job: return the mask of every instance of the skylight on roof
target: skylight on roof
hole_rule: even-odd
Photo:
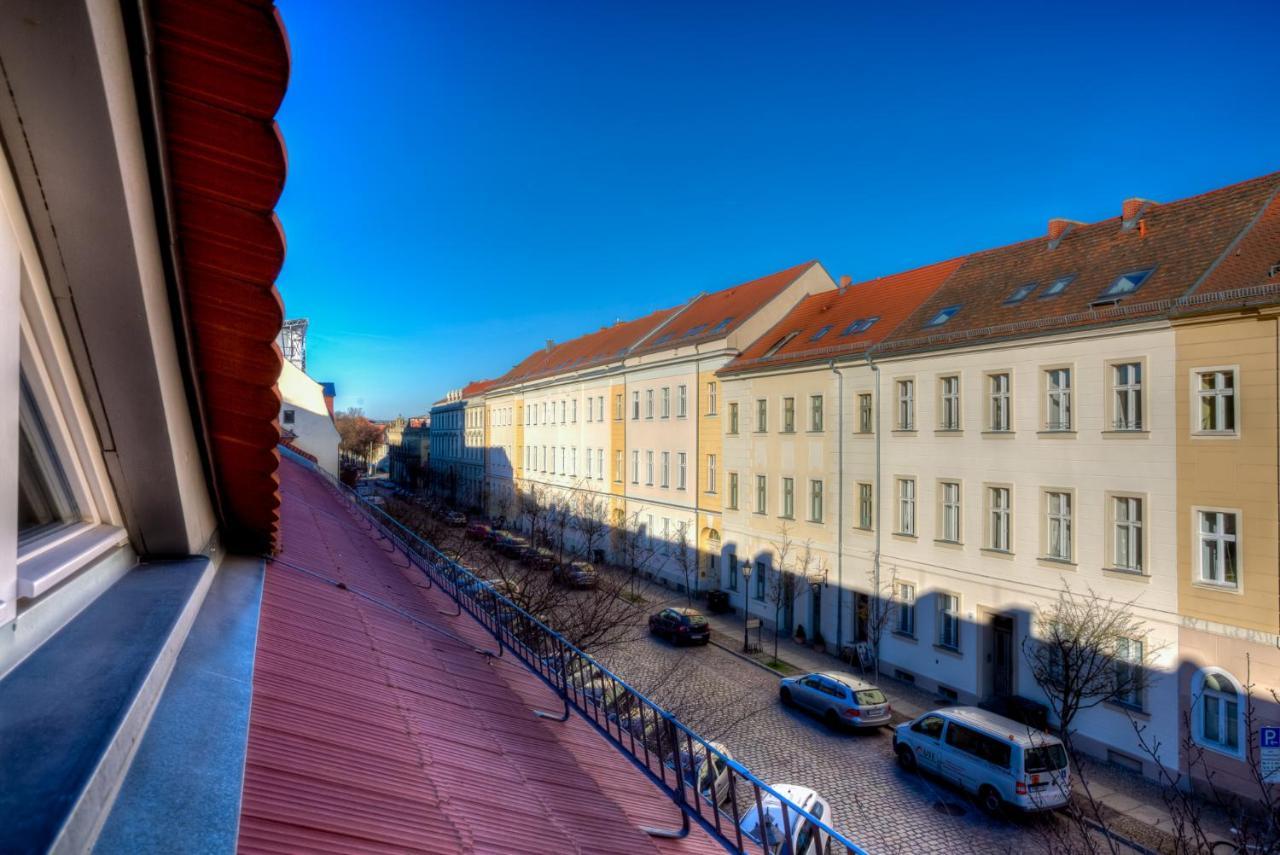
[[[766,358],[773,355],[799,334],[796,332],[790,332],[773,344],[762,356]]]
[[[734,320],[733,316],[729,316],[720,321],[710,332],[720,332],[727,328],[729,324]]]
[[[1018,286],[1004,301],[1005,305],[1011,305],[1019,303],[1026,299],[1036,288],[1038,283],[1032,282]]]
[[[1127,295],[1137,291],[1150,275],[1153,270],[1145,269],[1122,274],[1103,292],[1102,297],[1118,297]]]
[[[866,318],[861,318],[853,321],[842,333],[843,337],[864,332],[880,319],[877,315]]]
[[[927,327],[935,327],[943,325],[947,322],[960,310],[961,306],[959,304],[943,308],[924,325]]]
[[[1066,275],[1054,279],[1041,293],[1039,299],[1044,299],[1056,296],[1062,293],[1071,283],[1075,277],[1074,275]]]
[[[810,341],[815,342],[821,339],[832,329],[832,325],[825,325],[811,336]]]
[[[707,328],[708,324],[700,324],[696,325],[685,333],[685,337],[688,337],[696,335],[700,333]]]
[[[673,336],[673,334],[669,333],[658,338],[654,343],[657,344],[662,344],[670,340]]]

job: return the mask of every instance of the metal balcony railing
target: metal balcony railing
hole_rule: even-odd
[[[681,811],[682,822],[679,831],[644,829],[653,836],[684,837],[694,821],[730,852],[769,855],[802,855],[794,846],[810,826],[830,839],[830,851],[866,855],[866,851],[824,821],[799,807],[537,618],[516,605],[491,584],[448,557],[382,510],[314,464],[283,449],[284,453],[324,476],[339,495],[393,544],[441,590],[492,634],[502,651],[509,650],[558,695],[564,707],[560,715],[535,710],[539,717],[566,720],[575,710],[656,785]],[[773,817],[779,825],[765,823],[766,833],[753,837],[742,828],[742,821],[754,808],[757,816]],[[766,802],[775,801],[776,809],[766,810]],[[716,768],[725,770],[720,775],[707,772]]]

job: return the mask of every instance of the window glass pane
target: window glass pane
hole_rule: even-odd
[[[54,452],[52,442],[25,378],[21,378],[20,405],[18,527],[20,543],[59,524],[77,518],[79,513],[63,470]]]

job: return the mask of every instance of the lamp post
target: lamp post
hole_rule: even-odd
[[[742,567],[742,573],[744,580],[744,629],[743,652],[750,653],[749,639],[750,605],[750,582],[753,571],[753,567],[749,559]]]

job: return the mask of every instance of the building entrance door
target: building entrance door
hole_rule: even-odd
[[[1013,649],[1014,623],[1013,618],[1005,615],[991,615],[991,633],[992,645],[991,656],[992,694],[998,697],[1013,695],[1014,664]]]

